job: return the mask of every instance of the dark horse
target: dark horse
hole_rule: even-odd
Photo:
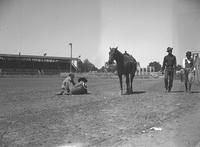
[[[126,77],[126,87],[127,89],[126,94],[131,94],[133,93],[132,86],[133,79],[135,75],[135,73],[137,69],[137,63],[135,59],[130,55],[126,53],[122,54],[118,49],[118,47],[114,48],[110,48],[109,56],[109,60],[108,62],[109,64],[113,63],[114,60],[116,60],[117,65],[117,69],[118,75],[120,82],[121,94],[123,94],[122,76],[123,75],[127,76]]]

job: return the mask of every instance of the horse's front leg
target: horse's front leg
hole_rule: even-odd
[[[130,90],[129,78],[129,74],[126,74],[126,94],[129,94]]]
[[[123,90],[122,79],[122,75],[117,75],[119,76],[120,86],[121,94],[123,94]]]
[[[133,93],[133,90],[132,85],[135,74],[136,73],[132,74],[131,75],[131,81],[130,85],[131,83],[130,93]]]

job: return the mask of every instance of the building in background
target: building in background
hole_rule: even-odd
[[[42,74],[58,74],[61,72],[70,72],[70,62],[72,65],[72,72],[76,72],[80,71],[81,61],[79,58],[58,57],[50,56],[36,56],[30,55],[12,54],[0,54],[0,68],[1,74]],[[69,61],[73,60],[72,61],[72,62]]]

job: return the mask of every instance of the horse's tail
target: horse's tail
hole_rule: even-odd
[[[132,73],[135,73],[137,70],[137,64],[136,60],[133,62],[131,62],[130,67],[132,69]]]

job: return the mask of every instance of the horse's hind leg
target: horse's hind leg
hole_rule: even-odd
[[[130,86],[131,84],[130,89],[130,93],[133,93],[133,90],[132,85],[135,74],[136,73],[133,73],[129,75],[131,76]]]
[[[129,94],[130,92],[130,87],[129,74],[126,74],[126,94]]]
[[[130,82],[130,86],[131,90],[130,88],[130,93],[133,93],[132,82],[133,84],[133,79],[134,79],[137,68],[137,65],[136,64],[132,64],[132,72],[130,74],[130,80],[131,78]]]
[[[120,84],[121,96],[123,94],[123,90],[122,79],[122,75],[118,75],[119,77]]]

